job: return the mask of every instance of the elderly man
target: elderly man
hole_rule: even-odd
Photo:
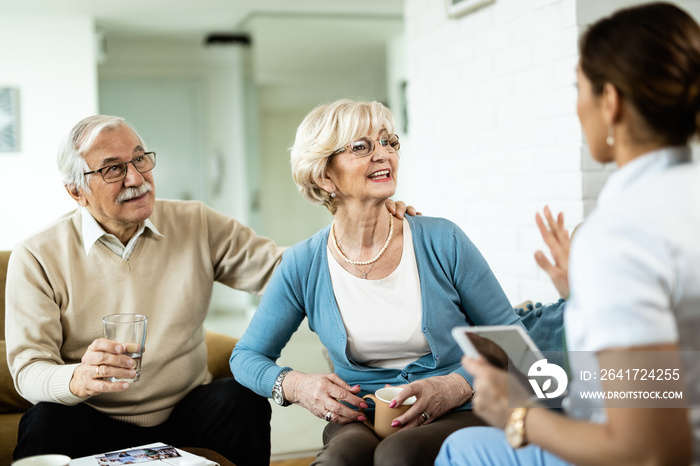
[[[61,453],[78,457],[159,441],[178,446],[206,447],[217,451],[239,465],[269,465],[270,445],[270,407],[268,401],[241,386],[232,378],[212,382],[207,366],[203,323],[208,311],[214,281],[256,294],[261,294],[283,252],[272,240],[257,236],[252,230],[198,202],[155,200],[153,176],[155,153],[148,152],[142,139],[122,118],[99,115],[83,119],[72,130],[59,150],[58,163],[67,190],[80,207],[18,245],[13,252],[7,273],[6,332],[9,365],[18,391],[35,405],[22,417],[14,459],[41,453]],[[134,377],[134,362],[118,343],[102,338],[101,317],[119,313],[139,313],[149,316],[147,350],[139,383],[111,382],[108,377]]]

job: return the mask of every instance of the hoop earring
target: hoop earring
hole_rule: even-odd
[[[606,139],[606,143],[611,147],[613,146],[615,142],[614,135],[614,129],[612,125],[608,125],[608,133]]]

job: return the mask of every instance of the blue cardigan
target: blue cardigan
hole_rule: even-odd
[[[297,244],[286,251],[265,292],[261,302],[250,324],[233,351],[230,361],[232,371],[239,382],[264,397],[270,397],[275,379],[283,368],[275,364],[285,346],[306,316],[309,325],[327,349],[337,375],[351,386],[360,384],[362,396],[388,384],[399,385],[424,378],[457,372],[472,384],[473,376],[465,371],[460,363],[462,352],[451,336],[451,328],[461,325],[495,325],[522,324],[484,258],[460,227],[445,219],[420,216],[409,218],[421,288],[423,332],[432,351],[401,369],[392,369],[362,366],[347,357],[347,334],[334,296],[327,260],[327,241],[330,227],[326,227],[310,238]]]

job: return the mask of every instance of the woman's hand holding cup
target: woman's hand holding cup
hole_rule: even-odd
[[[461,405],[468,401],[473,391],[468,383],[461,375],[452,373],[444,376],[437,376],[419,380],[396,388],[403,388],[392,400],[390,407],[399,406],[411,397],[416,396],[416,402],[403,414],[395,418],[392,427],[410,428],[429,423],[456,407]]]

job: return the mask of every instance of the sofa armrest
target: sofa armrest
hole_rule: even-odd
[[[209,370],[212,374],[215,380],[221,378],[232,377],[232,373],[230,369],[229,360],[233,349],[238,340],[235,338],[222,334],[210,331],[206,331],[206,340],[208,355],[208,360],[207,362]]]

